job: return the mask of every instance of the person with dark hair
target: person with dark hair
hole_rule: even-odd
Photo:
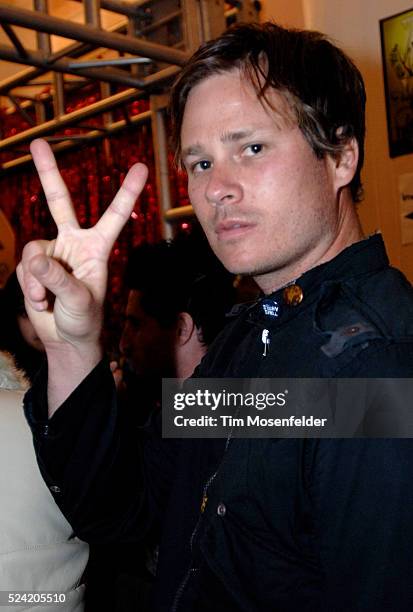
[[[328,155],[338,158],[353,138],[359,150],[353,177],[349,183],[350,191],[354,201],[359,201],[362,195],[361,174],[364,158],[365,118],[366,95],[362,76],[353,62],[321,33],[314,31],[288,30],[271,23],[264,23],[232,28],[220,38],[201,46],[181,72],[172,88],[170,108],[172,123],[171,139],[177,161],[182,163],[182,125],[189,94],[197,85],[211,77],[239,72],[240,76],[253,86],[255,92],[263,107],[274,112],[273,119],[290,122],[299,129],[319,160]],[[274,101],[271,95],[275,90],[283,99]]]
[[[174,240],[142,245],[134,249],[129,256],[125,276],[125,284],[129,290],[125,314],[125,321],[119,345],[122,365],[118,387],[119,410],[124,412],[129,428],[144,425],[148,419],[156,417],[161,406],[162,392],[162,378],[188,378],[206,353],[209,345],[226,323],[226,313],[230,311],[235,301],[234,277],[226,271],[211,251],[204,235],[195,231],[189,235],[180,235]],[[137,549],[129,543],[91,546],[91,559],[88,570],[87,610],[113,611],[146,610],[150,592],[153,585],[159,539],[156,534],[149,534]],[[101,588],[102,580],[108,585],[103,594]],[[217,296],[212,304],[209,299],[211,294]]]
[[[24,303],[24,297],[15,272],[13,272],[9,277],[4,288],[0,290],[0,313],[2,324],[0,334],[0,350],[10,353],[13,357],[16,364],[19,369],[23,370],[29,380],[32,381],[45,359],[44,347],[27,315]]]
[[[136,384],[145,385],[150,395],[160,402],[160,382],[163,377],[188,378],[215,337],[225,325],[227,312],[231,310],[236,298],[233,285],[234,277],[227,272],[213,254],[204,237],[195,236],[181,236],[173,241],[142,245],[134,250],[129,257],[125,279],[129,291],[125,322],[119,347],[125,360],[124,366],[126,378],[131,374],[139,379]],[[208,299],[212,293],[216,296],[213,302]]]
[[[35,141],[31,149],[58,231],[52,258],[46,244],[34,241],[26,247],[19,273],[33,321],[48,354],[48,374],[26,395],[26,413],[32,429],[43,475],[78,534],[87,539],[99,538],[138,540],[156,522],[162,532],[154,609],[160,611],[247,611],[409,612],[413,604],[411,569],[413,565],[413,445],[411,440],[294,438],[161,440],[158,422],[147,428],[140,442],[120,425],[112,376],[98,343],[108,254],[147,176],[142,165],[133,166],[110,207],[93,229],[80,230],[50,150],[44,142]],[[381,235],[364,238],[356,213],[363,153],[365,92],[360,73],[346,55],[321,34],[266,25],[239,25],[206,44],[188,61],[172,91],[171,111],[177,154],[187,172],[190,200],[215,253],[229,271],[253,276],[264,295],[254,305],[243,309],[215,340],[194,375],[206,378],[278,377],[333,378],[411,377],[413,372],[413,290],[403,275],[389,266]],[[141,459],[132,464],[124,458],[133,446]],[[46,289],[57,297],[51,312]]]

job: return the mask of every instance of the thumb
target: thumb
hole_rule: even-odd
[[[30,261],[30,271],[37,281],[57,298],[65,310],[80,314],[89,308],[92,300],[92,297],[86,285],[77,279],[71,274],[56,260],[44,254],[40,254]]]

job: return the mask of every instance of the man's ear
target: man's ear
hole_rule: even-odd
[[[356,172],[359,156],[359,148],[356,140],[354,137],[347,140],[344,145],[342,151],[335,156],[333,161],[335,162],[335,183],[337,190],[350,184]]]
[[[191,338],[196,328],[193,320],[190,314],[186,312],[181,312],[178,317],[177,330],[177,341],[178,345],[183,345],[187,343]]]

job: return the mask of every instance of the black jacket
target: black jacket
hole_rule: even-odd
[[[26,397],[26,413],[33,430],[40,468],[58,503],[79,536],[87,540],[139,541],[150,527],[158,526],[162,533],[154,608],[158,611],[176,610],[243,611],[407,612],[413,608],[413,442],[409,440],[328,440],[306,439],[161,440],[158,420],[143,430],[132,430],[118,413],[112,378],[107,364],[101,362],[47,423],[45,379],[40,379]],[[411,377],[413,372],[413,289],[399,272],[389,267],[380,235],[349,247],[333,260],[305,273],[297,282],[303,291],[303,301],[295,306],[286,303],[282,289],[271,296],[280,308],[276,317],[264,313],[262,301],[243,310],[219,336],[195,373],[200,377]],[[270,330],[269,355],[263,357],[262,329]]]

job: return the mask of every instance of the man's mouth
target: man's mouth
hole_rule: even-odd
[[[218,239],[223,240],[240,237],[244,235],[254,227],[254,225],[245,221],[239,220],[233,219],[235,220],[226,220],[216,224],[215,229]]]

